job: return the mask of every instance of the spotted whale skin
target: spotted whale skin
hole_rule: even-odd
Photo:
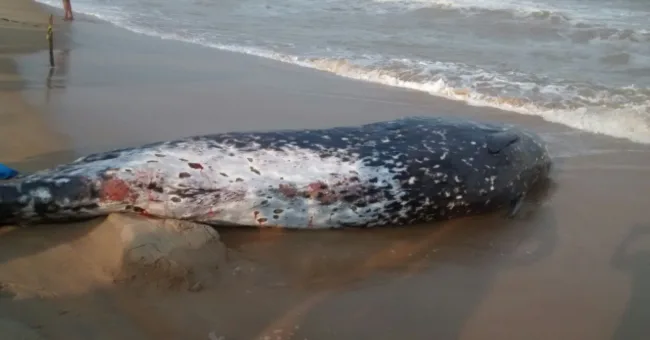
[[[255,132],[237,132],[198,136],[93,154],[69,163],[0,183],[0,225],[40,223],[54,221],[72,221],[115,213],[137,213],[156,217],[188,220],[214,225],[309,228],[367,227],[421,223],[493,211],[511,204],[527,194],[536,183],[548,177],[552,163],[545,145],[537,135],[513,126],[442,117],[408,117],[390,121],[322,129]]]

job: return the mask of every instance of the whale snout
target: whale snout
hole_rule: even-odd
[[[489,191],[490,202],[507,202],[527,196],[545,183],[549,178],[552,166],[552,161],[544,141],[537,134],[518,128],[509,128],[505,129],[495,129],[487,133],[485,139],[486,157],[485,162],[491,165],[486,173],[488,187],[478,188]]]
[[[501,151],[509,162],[516,176],[513,180],[517,191],[527,191],[541,181],[545,180],[549,177],[552,166],[552,161],[545,143],[538,135],[522,130],[518,130],[512,133],[516,140],[510,143]]]
[[[520,148],[519,152],[523,154],[526,162],[533,168],[538,168],[542,176],[548,176],[552,166],[552,161],[545,143],[539,136],[523,131],[520,134]]]

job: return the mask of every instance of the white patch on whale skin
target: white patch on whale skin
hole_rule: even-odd
[[[112,177],[127,184],[137,197],[134,201],[113,206],[108,203],[100,204],[100,209],[110,210],[123,209],[127,204],[141,208],[151,215],[195,220],[218,224],[261,226],[276,226],[290,228],[332,228],[344,225],[372,225],[373,218],[395,200],[380,199],[362,208],[355,209],[354,204],[346,202],[339,197],[324,205],[314,198],[288,195],[280,191],[281,185],[303,192],[315,183],[321,182],[332,188],[342,181],[347,181],[341,188],[367,187],[376,186],[368,180],[384,185],[390,183],[392,196],[399,200],[401,188],[399,183],[385,167],[371,167],[363,164],[363,160],[345,150],[337,150],[339,156],[323,158],[314,150],[300,148],[289,144],[280,150],[251,145],[239,148],[210,141],[199,140],[171,145],[163,144],[153,149],[136,149],[124,153],[117,158],[83,164],[79,171],[88,172],[88,167],[119,169]],[[190,193],[175,203],[170,193],[185,189]],[[160,186],[163,192],[145,189],[152,183]],[[350,182],[351,177],[357,177],[358,181]],[[397,211],[394,217],[406,213]],[[341,161],[344,155],[350,161]],[[180,176],[181,172],[189,175]]]
[[[50,191],[48,189],[44,188],[38,188],[36,189],[31,191],[30,194],[33,197],[39,198],[40,200],[45,201],[52,199],[52,195]]]

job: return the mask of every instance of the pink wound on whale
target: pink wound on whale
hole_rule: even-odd
[[[120,179],[112,178],[102,182],[100,193],[101,200],[106,201],[124,201],[133,198],[132,193],[130,188],[126,182]]]
[[[311,198],[319,201],[320,203],[325,205],[330,204],[338,200],[338,196],[334,192],[330,190],[327,184],[321,181],[317,181],[309,184],[308,187],[308,193]]]
[[[321,181],[317,181],[317,182],[310,183],[308,187],[311,193],[312,192],[318,192],[322,190],[327,188],[327,186],[325,183]]]

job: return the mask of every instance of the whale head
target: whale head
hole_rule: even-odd
[[[525,196],[533,189],[548,179],[552,166],[552,161],[545,143],[539,136],[531,132],[518,128],[509,128],[498,131],[493,131],[486,133],[483,155],[484,161],[488,166],[483,177],[483,190],[487,192],[487,197],[492,193],[495,201],[503,201],[509,199],[520,199]]]

